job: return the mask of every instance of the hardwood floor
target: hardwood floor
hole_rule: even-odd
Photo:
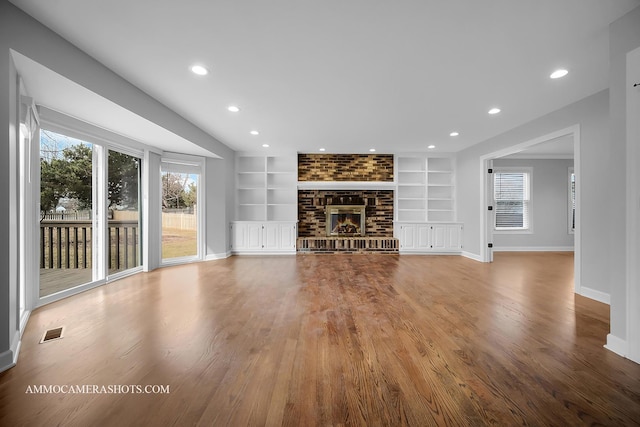
[[[638,425],[640,421],[640,366],[603,348],[609,328],[609,311],[606,305],[573,294],[573,259],[570,253],[498,253],[492,265],[454,256],[334,255],[266,257],[241,257],[161,269],[148,274],[139,274],[35,310],[26,329],[18,365],[0,375],[0,426],[113,426],[210,425],[217,426],[412,425],[490,425]],[[96,386],[169,385],[169,394],[115,394],[28,393],[39,385]],[[45,329],[65,325],[65,338],[38,345]]]

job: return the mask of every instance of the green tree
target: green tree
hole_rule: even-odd
[[[63,157],[66,163],[63,168],[67,184],[66,188],[67,192],[66,197],[73,198],[78,200],[80,209],[90,209],[92,206],[92,149],[89,145],[79,144],[68,147],[63,150]]]
[[[183,199],[185,206],[190,208],[194,206],[197,202],[197,186],[195,182],[190,182],[187,187],[183,195]]]
[[[92,149],[91,145],[66,142],[66,147],[60,149],[59,136],[43,133],[43,152],[40,160],[41,174],[41,210],[45,212],[54,210],[58,205],[61,198],[67,198],[75,200],[79,209],[92,209]],[[131,209],[137,209],[139,196],[139,159],[116,151],[110,151],[108,161],[108,195],[110,207],[121,206]]]
[[[108,168],[108,195],[110,207],[114,207],[118,206],[134,210],[138,208],[139,190],[138,184],[139,182],[139,168],[140,160],[132,156],[122,153],[114,151],[109,151]]]

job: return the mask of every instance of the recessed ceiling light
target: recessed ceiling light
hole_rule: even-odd
[[[551,80],[552,79],[556,79],[561,78],[567,75],[568,73],[569,72],[565,69],[559,69],[555,71],[550,75]]]
[[[374,148],[369,149],[370,152],[374,152],[377,150]]]
[[[232,105],[227,107],[228,111],[233,112],[238,112],[240,111],[239,107]]]
[[[452,137],[458,136],[459,134],[460,133],[453,131],[455,132],[451,132],[450,135]]]
[[[254,135],[259,135],[259,132],[257,130],[253,130],[249,132],[251,133],[249,134]]]
[[[501,110],[498,108],[491,108],[488,112],[488,114],[492,114],[492,115],[500,113]]]
[[[208,74],[208,69],[205,67],[201,65],[196,65],[198,64],[190,66],[190,69],[193,73],[198,75],[203,76]]]
[[[269,147],[269,144],[262,144],[262,147],[267,148]]]
[[[426,148],[430,149],[434,149],[435,147],[435,145],[430,145]]]
[[[319,148],[319,151],[322,152],[323,152],[327,150],[324,148]]]

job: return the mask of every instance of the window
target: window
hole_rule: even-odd
[[[575,223],[576,201],[576,187],[574,167],[569,168],[568,181],[568,232],[572,235],[575,231]]]
[[[501,170],[494,173],[495,227],[496,230],[529,230],[531,225],[530,216],[531,209],[530,188],[530,171],[526,171],[520,170]]]

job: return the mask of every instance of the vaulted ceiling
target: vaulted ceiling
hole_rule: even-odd
[[[453,152],[485,140],[608,87],[608,25],[640,4],[640,0],[451,0],[443,1],[409,0],[244,1],[94,0],[11,0],[17,6],[138,87],[231,148],[242,151],[266,150],[312,152],[325,148],[327,152],[368,152],[371,147],[380,152],[426,151]],[[192,64],[201,64],[210,72],[204,77],[189,71]],[[549,75],[559,67],[570,71],[566,77],[550,80]],[[488,115],[489,108],[500,107],[500,114]],[[229,105],[239,106],[240,112],[227,111]]]

